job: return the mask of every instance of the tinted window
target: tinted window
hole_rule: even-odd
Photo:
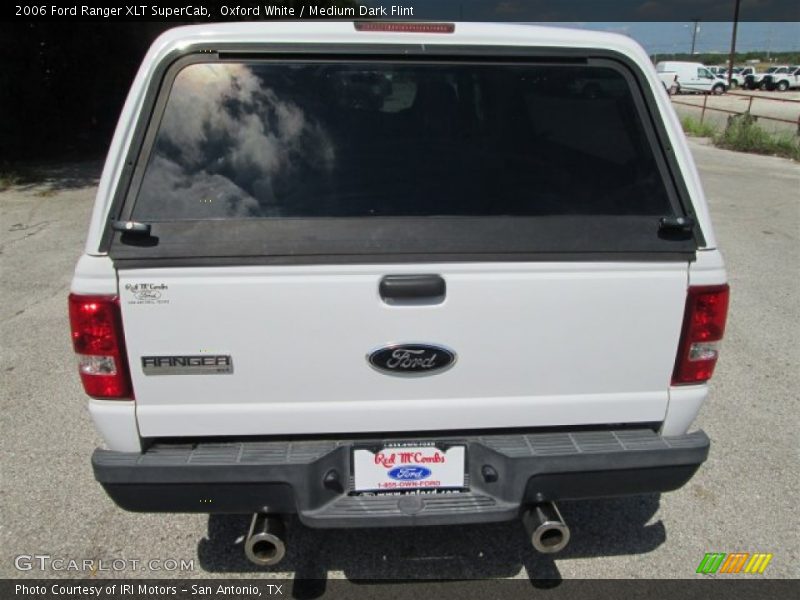
[[[134,217],[144,221],[231,218],[415,216],[661,215],[673,212],[625,76],[612,68],[518,65],[227,62],[189,65],[179,72],[173,84],[134,207]]]

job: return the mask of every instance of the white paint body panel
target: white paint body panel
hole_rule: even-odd
[[[708,395],[708,384],[702,385],[678,386],[670,388],[670,395],[668,411],[660,432],[662,436],[676,436],[686,434],[697,416]]]
[[[136,421],[135,401],[107,400],[90,399],[89,404],[89,411],[96,429],[102,436],[108,449],[123,452],[140,452],[142,448]]]
[[[83,255],[79,260],[74,273],[70,288],[71,293],[89,295],[117,295],[117,281],[116,272],[112,260],[106,256],[97,256]]]
[[[689,283],[694,286],[705,285],[717,285],[727,283],[727,276],[722,255],[718,250],[712,250],[710,251],[697,251],[696,260],[690,264],[689,275]]]
[[[120,271],[122,314],[142,436],[190,435],[235,435],[406,430],[555,425],[663,420],[667,408],[668,388],[682,322],[687,280],[686,263],[525,263],[497,264],[199,268]],[[446,346],[458,353],[457,365],[443,373],[419,378],[401,378],[384,375],[370,368],[365,356],[373,349],[394,342],[424,342]],[[438,273],[447,281],[447,300],[433,306],[389,306],[378,297],[378,283],[385,274]],[[233,356],[233,375],[143,375],[141,356],[205,353]],[[167,285],[160,298],[169,304],[137,304],[127,284]]]

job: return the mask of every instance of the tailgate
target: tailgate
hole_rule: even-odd
[[[665,417],[668,388],[682,322],[687,276],[686,263],[598,264],[428,265],[412,272],[439,274],[446,282],[446,297],[419,304],[388,304],[378,293],[383,276],[410,272],[398,266],[201,268],[121,271],[120,278],[123,317],[141,435],[146,436],[292,434],[338,432],[411,431],[658,421]],[[373,350],[395,343],[425,343],[452,349],[457,359],[451,368],[417,377],[397,377],[372,368],[367,358]],[[230,372],[161,361],[161,368],[144,372],[145,357],[204,357],[230,356]]]

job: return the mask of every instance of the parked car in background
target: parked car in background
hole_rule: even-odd
[[[728,88],[727,82],[719,78],[702,63],[675,61],[663,61],[656,64],[656,69],[663,82],[665,77],[669,78],[669,74],[675,74],[680,93],[712,93],[718,95],[724,93]]]
[[[793,66],[789,67],[781,67],[774,72],[765,75],[761,82],[761,89],[765,89],[769,91],[773,91],[777,90],[782,92],[791,89],[800,88],[800,66]]]
[[[762,89],[766,89],[764,78],[768,76],[788,74],[791,67],[783,65],[785,66],[776,66],[770,67],[763,73],[754,72],[745,76],[743,87],[749,90]]]
[[[673,72],[659,72],[658,75],[665,89],[669,95],[673,95],[680,92],[680,85],[678,81],[677,73]]]
[[[750,66],[745,67],[734,67],[733,72],[731,76],[730,87],[734,89],[737,87],[744,87],[746,77],[755,73],[755,69]]]
[[[723,72],[725,73],[719,74],[715,74],[716,79],[723,83],[725,85],[726,91],[730,87],[728,81],[727,71]]]

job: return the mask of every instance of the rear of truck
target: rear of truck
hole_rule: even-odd
[[[662,84],[641,48],[622,36],[513,25],[443,24],[275,23],[182,28],[166,33],[152,47],[131,90],[109,153],[84,254],[77,266],[69,304],[73,337],[92,416],[107,445],[93,454],[94,474],[116,503],[132,511],[254,513],[252,536],[270,528],[268,516],[294,514],[313,527],[364,527],[489,522],[524,516],[531,528],[560,521],[552,501],[672,490],[684,484],[707,457],[709,438],[689,428],[707,394],[727,313],[727,284],[696,170]]]

